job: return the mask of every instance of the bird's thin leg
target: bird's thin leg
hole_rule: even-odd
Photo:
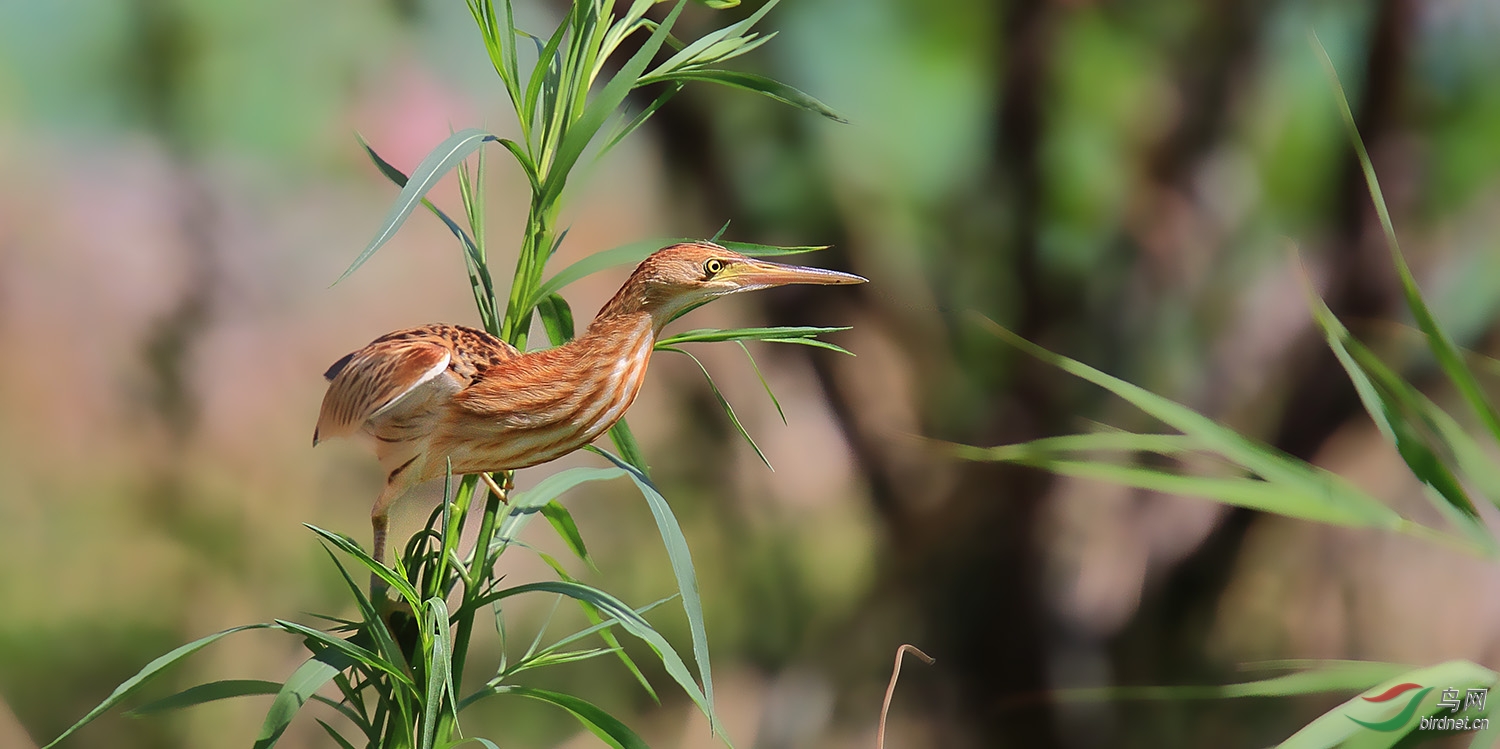
[[[382,513],[377,515],[373,514],[371,518],[372,528],[372,535],[373,557],[377,563],[383,564],[383,560],[388,524],[388,516]],[[383,592],[385,587],[380,576],[372,571],[371,578],[371,587],[372,595],[378,592]]]
[[[372,556],[376,563],[383,565],[388,525],[388,516],[389,508],[400,495],[404,493],[404,487],[396,480],[404,466],[391,474],[385,486],[374,505],[371,513],[372,535]],[[371,580],[371,596],[378,598],[383,595],[386,587],[380,576],[372,571]]]
[[[479,475],[486,484],[491,492],[504,503],[508,504],[508,495],[506,491],[499,486],[488,472],[481,472]]]

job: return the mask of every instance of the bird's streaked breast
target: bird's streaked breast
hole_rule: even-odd
[[[609,337],[609,346],[581,347],[576,356],[558,356],[506,390],[487,391],[485,398],[494,402],[455,426],[451,438],[440,440],[434,455],[451,454],[454,474],[524,468],[558,458],[597,439],[622,417],[641,388],[654,343],[653,330],[648,317],[642,317],[636,324]],[[514,411],[506,409],[507,397],[516,402]],[[446,468],[446,460],[434,460],[433,464]],[[554,396],[553,389],[568,394]]]

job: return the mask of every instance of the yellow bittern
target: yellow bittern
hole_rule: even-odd
[[[664,326],[681,313],[723,295],[790,284],[855,284],[867,280],[848,273],[778,264],[748,257],[705,241],[666,246],[643,261],[580,337],[557,348],[525,353],[485,332],[456,325],[434,324],[393,332],[336,361],[324,375],[330,381],[314,435],[314,446],[322,439],[359,434],[367,437],[388,478],[372,509],[373,557],[383,562],[388,510],[416,484],[445,475],[450,463],[454,475],[520,469],[551,461],[594,441],[622,417],[640,389],[656,338]]]

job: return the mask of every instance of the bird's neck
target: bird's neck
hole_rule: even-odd
[[[588,350],[595,356],[613,359],[631,357],[639,347],[645,346],[647,351],[653,346],[664,322],[660,323],[647,310],[618,311],[608,315],[601,313],[574,343]]]
[[[687,308],[702,303],[683,296],[664,297],[659,289],[655,291],[647,284],[633,277],[600,310],[590,327],[590,332],[601,325],[611,327],[621,324],[622,320],[637,321],[646,318],[650,319],[653,337],[658,335],[665,326]]]

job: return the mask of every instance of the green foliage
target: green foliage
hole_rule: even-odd
[[[478,476],[446,486],[445,500],[389,567],[345,536],[308,525],[324,544],[359,614],[355,621],[323,616],[334,625],[326,630],[287,620],[235,628],[194,641],[154,660],[48,747],[134,694],[161,671],[223,637],[248,629],[275,629],[299,638],[310,656],[285,682],[226,680],[197,685],[139,707],[135,714],[148,714],[246,696],[273,696],[255,747],[273,747],[305,704],[316,702],[349,725],[318,724],[339,746],[410,747],[497,746],[487,739],[461,736],[460,712],[489,697],[512,694],[560,707],[611,747],[642,747],[643,740],[615,716],[578,697],[516,683],[513,678],[527,671],[614,654],[655,700],[657,694],[615,636],[617,629],[645,643],[672,680],[700,707],[719,736],[709,654],[697,579],[685,537],[667,501],[651,482],[639,449],[623,419],[610,433],[621,457],[599,451],[614,467],[572,469],[556,473],[527,492],[511,492],[509,471],[486,485],[481,505]],[[670,35],[684,3],[680,0],[659,23],[645,17],[655,0],[634,0],[618,14],[615,0],[575,0],[557,28],[544,38],[518,30],[510,0],[468,0],[487,52],[518,116],[522,138],[510,141],[476,129],[459,130],[435,147],[407,176],[360,141],[375,166],[401,191],[375,236],[338,279],[346,278],[371,258],[421,205],[445,224],[459,242],[479,317],[488,331],[523,350],[536,315],[555,346],[575,336],[573,312],[560,291],[573,281],[604,269],[638,261],[666,242],[641,241],[590,256],[544,280],[546,265],[568,232],[556,224],[570,177],[591,147],[599,157],[643,123],[689,81],[706,81],[754,91],[833,119],[838,116],[818,101],[777,81],[718,67],[771,39],[751,29],[777,3],[772,0],[751,16],[683,46]],[[677,594],[639,609],[571,576],[555,559],[520,542],[519,533],[539,513],[580,560],[593,567],[583,537],[560,498],[581,483],[629,477],[652,511],[677,581]],[[486,251],[483,146],[494,143],[507,150],[533,190],[516,267],[504,306],[496,293]],[[591,625],[544,646],[545,624],[520,659],[509,661],[503,605],[510,597],[542,593],[576,601]],[[684,343],[759,340],[797,343],[844,351],[814,337],[839,329],[796,327],[688,332],[663,340],[666,351]],[[492,616],[503,647],[500,662],[481,687],[465,687],[475,619]],[[689,626],[697,674],[643,614],[671,598],[680,598]],[[501,555],[514,546],[537,554],[560,578],[503,587],[494,570]],[[456,169],[463,203],[463,225],[427,198],[430,189]],[[629,91],[646,86],[662,87],[652,105],[625,121],[621,108]],[[730,242],[726,245],[748,254],[773,255],[821,249],[816,247],[774,247]],[[481,516],[477,542],[467,553],[459,548],[460,533],[473,513]],[[378,582],[368,597],[344,563],[347,559]],[[526,72],[520,64],[520,47],[537,48],[539,62]],[[647,37],[623,63],[616,53],[642,31]],[[681,49],[647,73],[664,44]],[[726,399],[713,387],[730,420],[744,433]],[[336,701],[317,693],[331,683],[340,693]],[[736,0],[711,0],[708,7],[733,7]],[[606,139],[600,135],[611,120],[622,121]]]
[[[1336,475],[1216,423],[1191,409],[1027,341],[987,319],[983,321],[1000,339],[1049,364],[1103,388],[1173,428],[1176,434],[1144,434],[1116,431],[1048,438],[991,448],[953,447],[962,458],[1025,465],[1061,474],[1201,498],[1289,517],[1354,528],[1373,528],[1409,534],[1488,559],[1500,558],[1500,544],[1483,522],[1465,486],[1472,486],[1500,506],[1500,474],[1486,454],[1485,438],[1471,436],[1460,424],[1461,415],[1448,414],[1353,336],[1307,284],[1312,317],[1353,384],[1367,412],[1451,528],[1432,527],[1404,517],[1374,497]],[[1500,682],[1496,673],[1464,660],[1418,669],[1396,664],[1340,662],[1255,682],[1217,687],[1136,687],[1070,691],[1064,699],[1171,699],[1286,695],[1375,689],[1370,696],[1406,682],[1426,686],[1495,688]],[[1314,40],[1381,224],[1407,306],[1441,370],[1455,387],[1466,413],[1500,444],[1500,419],[1453,340],[1434,317],[1403,256],[1376,175],[1334,68],[1322,46]],[[1369,700],[1356,696],[1323,715],[1283,742],[1281,747],[1395,746],[1419,727],[1419,717],[1438,713],[1437,694],[1414,694],[1403,711],[1373,725]],[[1207,457],[1221,468],[1210,475],[1190,471],[1178,460],[1185,456]],[[1480,732],[1473,746],[1491,746],[1495,731]],[[1138,464],[1127,457],[1140,454],[1157,456],[1150,464]]]

